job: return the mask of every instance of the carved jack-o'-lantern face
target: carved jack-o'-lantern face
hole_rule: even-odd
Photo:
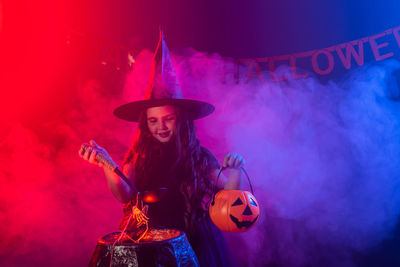
[[[222,190],[216,194],[214,199],[210,206],[209,211],[210,216],[215,225],[223,231],[232,232],[243,232],[249,230],[257,221],[259,217],[259,206],[254,196],[250,192],[238,190]]]

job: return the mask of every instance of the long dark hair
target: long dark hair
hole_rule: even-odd
[[[202,201],[205,196],[211,197],[214,188],[207,176],[211,168],[215,167],[215,158],[209,153],[205,153],[205,149],[201,147],[197,138],[195,124],[180,107],[174,106],[176,113],[176,129],[174,138],[170,141],[175,150],[176,158],[171,168],[180,168],[185,175],[180,186],[180,192],[184,195],[186,207],[185,216],[185,223],[186,227],[191,227],[195,219],[203,215],[203,205]],[[139,189],[145,184],[146,175],[151,168],[152,161],[150,157],[154,151],[158,149],[157,145],[161,144],[150,134],[147,124],[147,114],[145,109],[141,114],[139,119],[137,132],[131,147],[126,154],[122,164],[133,163],[135,172],[135,182]]]

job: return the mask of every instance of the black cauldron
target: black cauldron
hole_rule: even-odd
[[[185,234],[181,231],[173,229],[150,229],[143,239],[138,244],[128,240],[120,241],[113,247],[113,243],[118,239],[120,232],[111,233],[99,239],[96,247],[88,267],[105,267],[116,266],[120,267],[124,266],[128,267],[157,267],[162,266],[175,267],[198,267],[199,264],[195,254]]]

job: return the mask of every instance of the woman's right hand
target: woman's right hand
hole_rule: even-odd
[[[96,159],[96,155],[100,154],[105,160],[115,165],[115,164],[105,149],[97,145],[95,141],[90,139],[89,143],[85,143],[81,145],[81,147],[79,151],[79,156],[85,160],[100,167],[104,167],[104,163],[99,161]]]

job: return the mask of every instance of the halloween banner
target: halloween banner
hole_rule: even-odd
[[[400,26],[398,26],[373,35],[332,46],[303,52],[258,58],[243,58],[231,60],[230,64],[224,64],[221,74],[221,78],[224,82],[226,76],[233,75],[235,81],[239,83],[239,77],[244,77],[247,82],[251,79],[257,79],[261,82],[268,80],[276,82],[292,79],[303,79],[315,74],[321,76],[328,75],[338,69],[343,70],[348,70],[355,66],[362,66],[368,61],[380,61],[398,56],[400,52]],[[67,36],[66,44],[71,46],[71,42],[80,41],[85,42],[92,47],[100,60],[100,63],[105,66],[110,65],[114,67],[117,71],[122,70],[131,70],[134,65],[135,59],[135,49],[131,47],[110,42],[104,40],[96,37],[87,35],[77,31],[71,31],[71,34]],[[276,69],[282,65],[290,66],[290,76],[280,76],[276,74]],[[178,59],[183,56],[175,55],[174,57]]]

